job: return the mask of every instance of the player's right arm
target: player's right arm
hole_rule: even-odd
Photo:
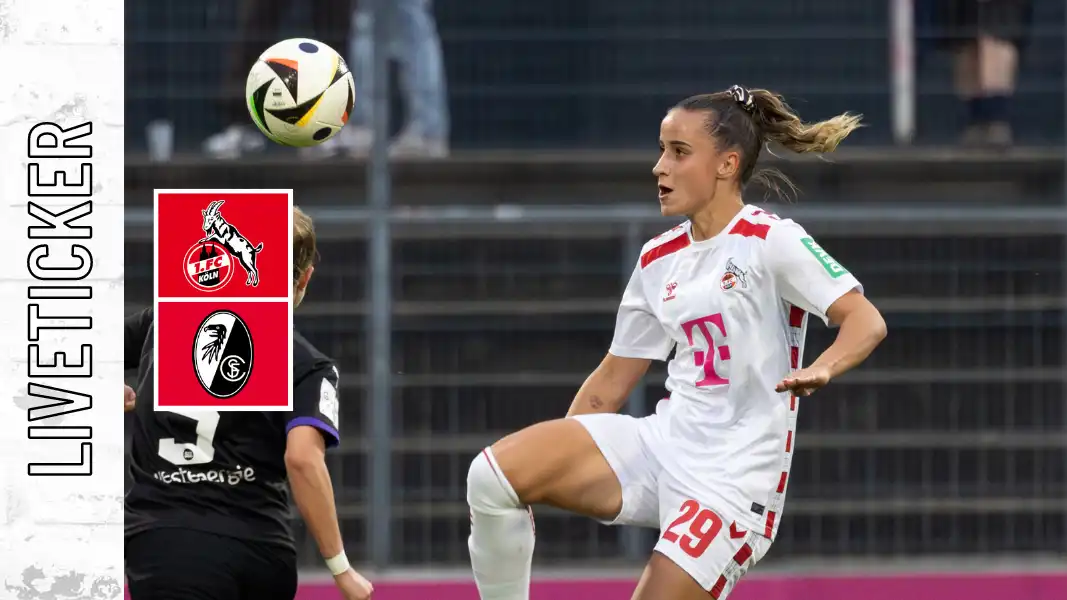
[[[332,481],[325,461],[326,447],[339,444],[339,415],[338,372],[332,364],[324,363],[298,382],[294,391],[294,411],[288,414],[285,464],[294,500],[309,530],[346,600],[363,600],[370,598],[373,588],[367,580],[351,568],[345,553],[337,516]]]
[[[641,266],[637,264],[624,292],[617,315],[614,337],[609,351],[600,364],[587,379],[577,393],[567,414],[571,416],[582,414],[618,412],[623,406],[630,393],[642,379],[650,366],[652,360],[665,360],[675,344],[668,332],[664,329],[648,303],[641,278]]]

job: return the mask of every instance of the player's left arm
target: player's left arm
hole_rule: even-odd
[[[297,383],[294,393],[294,410],[287,415],[285,463],[295,502],[331,571],[336,575],[348,569],[336,509],[332,481],[325,462],[326,448],[339,444],[339,376],[335,367],[327,362]]]
[[[881,342],[887,334],[887,329],[884,319],[876,307],[863,295],[858,291],[852,290],[832,303],[826,312],[830,323],[839,327],[835,341],[807,368],[814,370],[826,369],[829,380],[835,378],[861,364]],[[788,382],[784,382],[783,390],[789,388]]]
[[[863,288],[859,281],[798,225],[787,220],[772,227],[767,238],[767,262],[782,297],[788,302],[822,319],[828,324],[839,328],[835,342],[807,367],[789,374],[775,387],[778,392],[790,391],[799,396],[806,396],[863,362],[887,335],[886,323],[879,311],[863,294]]]

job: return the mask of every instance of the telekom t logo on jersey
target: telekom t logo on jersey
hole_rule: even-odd
[[[719,359],[725,361],[730,359],[730,350],[726,344],[716,342],[713,330],[717,330],[718,338],[723,339],[727,336],[721,312],[682,323],[682,328],[686,335],[689,346],[694,347],[694,331],[698,329],[707,342],[710,351],[706,353],[702,350],[694,351],[694,361],[697,366],[703,368],[704,378],[695,383],[696,387],[728,384],[729,380],[719,375],[715,369],[713,352],[718,354]],[[710,323],[714,328],[709,327]]]

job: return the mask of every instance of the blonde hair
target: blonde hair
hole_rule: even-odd
[[[862,126],[860,115],[844,113],[822,121],[811,123],[804,122],[779,94],[763,89],[748,89],[734,85],[727,91],[690,97],[679,103],[676,107],[684,110],[708,112],[707,129],[723,148],[735,147],[741,151],[740,180],[742,187],[755,180],[782,198],[788,198],[798,189],[786,176],[776,169],[755,169],[760,152],[765,144],[774,143],[794,153],[832,153],[846,137]]]
[[[298,280],[309,268],[313,266],[318,257],[316,234],[313,221],[307,214],[298,207],[294,207],[293,216],[293,237],[294,281]]]

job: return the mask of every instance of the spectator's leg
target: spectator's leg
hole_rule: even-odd
[[[1018,54],[1015,45],[1011,42],[983,35],[978,40],[978,67],[980,91],[985,103],[987,123],[987,143],[999,146],[1009,146],[1012,142],[1012,134],[1009,118],[1010,100],[1014,93],[1018,62]]]
[[[1013,136],[1010,124],[1010,104],[1015,91],[1019,60],[1019,46],[1028,38],[1031,12],[1031,0],[987,0],[978,3],[978,86],[980,95],[985,99],[988,127],[986,143],[1002,147],[1011,145]]]
[[[449,118],[446,84],[440,38],[436,26],[431,0],[396,0],[395,27],[398,57],[400,65],[400,85],[404,94],[410,119],[408,124],[392,149],[394,155],[413,154],[440,157],[446,156],[448,152]]]
[[[954,52],[954,81],[956,93],[964,105],[967,119],[963,135],[963,144],[972,145],[979,143],[984,136],[986,120],[984,98],[980,98],[978,84],[978,48],[976,43],[968,41],[958,43]]]
[[[348,50],[348,63],[354,77],[356,93],[353,112],[348,123],[339,135],[345,148],[351,154],[358,157],[365,157],[369,152],[373,142],[373,107],[375,90],[373,73],[374,49],[372,8],[369,0],[362,0],[351,14],[351,31]]]

